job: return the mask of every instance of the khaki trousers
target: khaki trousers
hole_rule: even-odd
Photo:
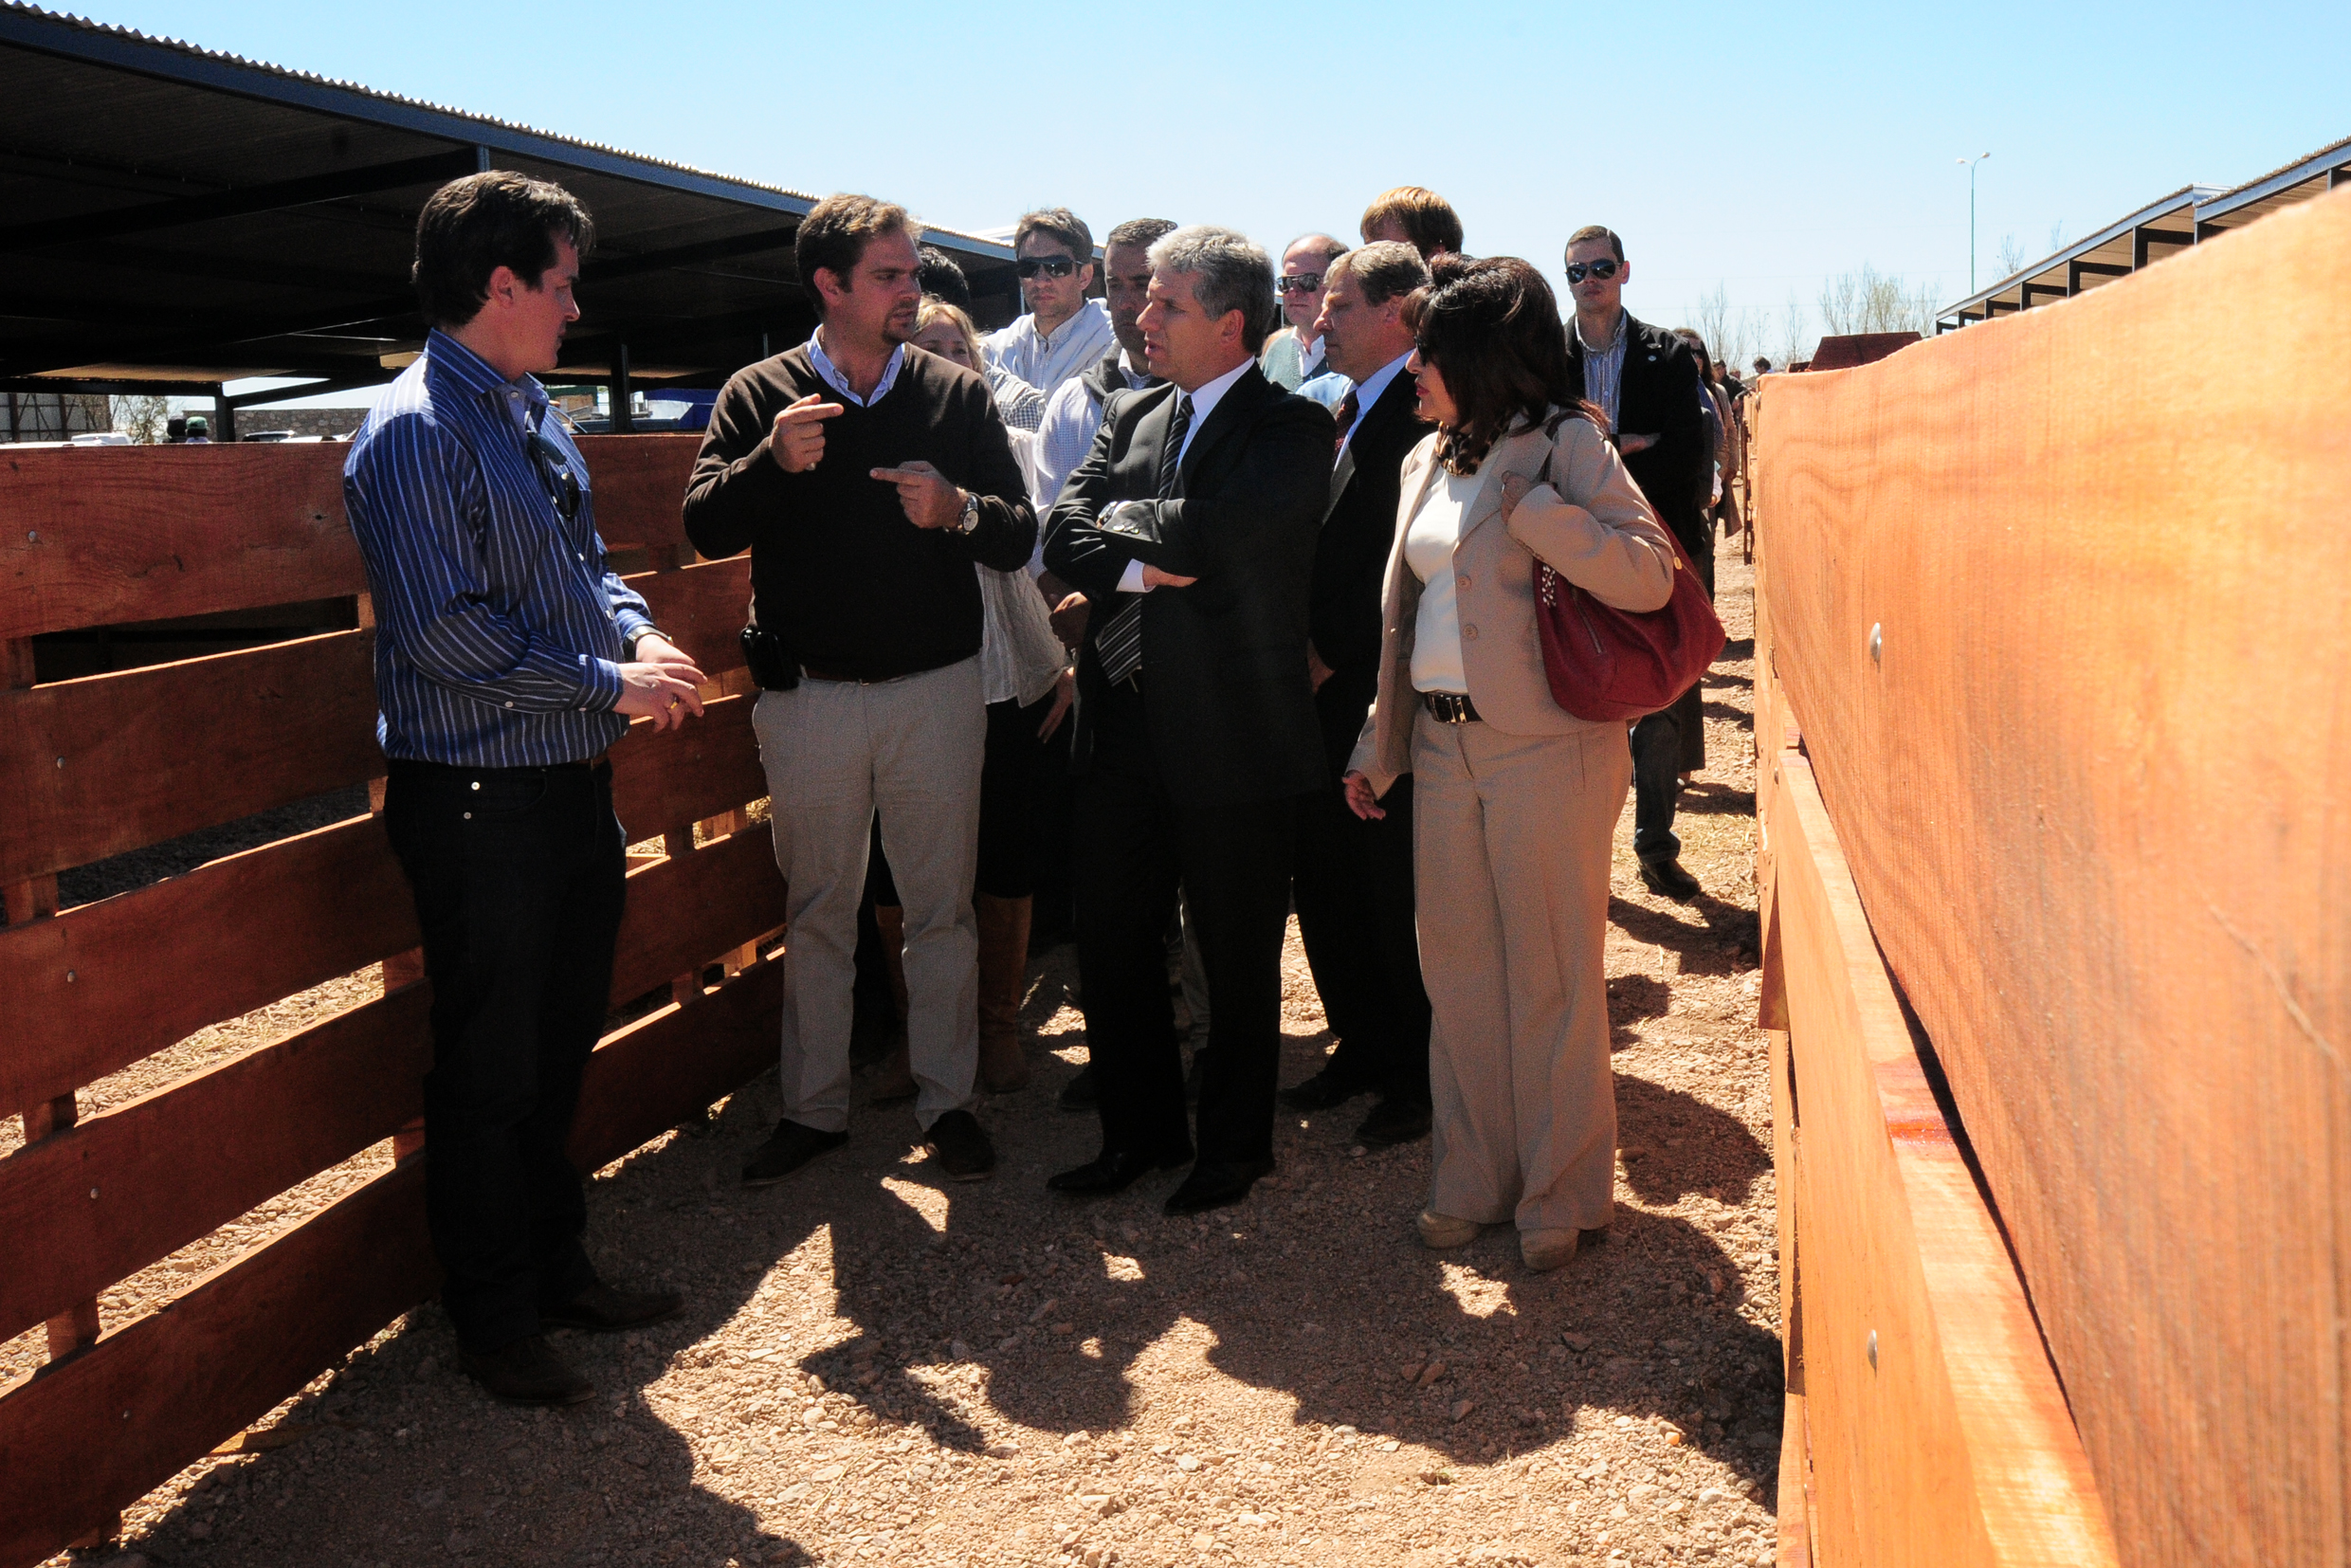
[[[1613,827],[1624,802],[1631,764],[1619,724],[1556,736],[1507,736],[1482,722],[1445,724],[1421,712],[1413,727],[1414,857],[1421,964],[1432,1010],[1431,1068],[1433,1113],[1431,1209],[1449,1216],[1484,1223],[1514,1222],[1522,1230],[1602,1228],[1612,1218],[1615,1111],[1603,959]]]
[[[903,910],[909,1062],[918,1086],[917,1120],[926,1130],[939,1114],[972,1103],[977,1059],[976,921],[973,902],[986,715],[978,659],[875,684],[805,680],[795,689],[761,693],[753,717],[769,786],[776,863],[788,884],[780,1077],[784,1118],[827,1132],[846,1129],[850,1095],[849,1048],[858,909],[866,884],[871,826],[878,810],[882,838]]]

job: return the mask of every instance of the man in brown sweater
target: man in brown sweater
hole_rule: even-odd
[[[977,1057],[974,887],[985,710],[979,665],[984,616],[974,563],[1006,571],[1028,563],[1037,524],[993,398],[979,375],[911,346],[919,300],[919,228],[902,209],[861,195],[832,195],[804,217],[794,244],[799,275],[822,319],[810,342],[736,374],[720,395],[684,499],[684,527],[699,551],[716,558],[751,549],[755,621],[767,643],[755,724],[771,790],[775,856],[789,885],[782,1030],[783,1119],[742,1173],[746,1185],[773,1184],[847,1138],[855,922],[875,812],[903,906],[910,1059],[926,1141],[950,1176],[977,1180],[993,1168],[994,1151],[971,1111]]]

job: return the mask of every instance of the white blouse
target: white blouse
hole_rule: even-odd
[[[1424,586],[1418,607],[1410,674],[1417,691],[1469,695],[1462,655],[1453,556],[1467,516],[1482,486],[1482,475],[1442,472],[1428,485],[1421,504],[1411,520],[1405,539],[1405,563]]]

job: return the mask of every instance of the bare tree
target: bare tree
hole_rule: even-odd
[[[2003,237],[1997,252],[1998,276],[2004,280],[2023,270],[2031,260],[2022,244],[2014,233]]]
[[[2063,248],[2066,244],[2066,222],[2061,219],[2051,225],[2049,237],[2049,248],[2052,253]]]
[[[1859,270],[1825,280],[1818,304],[1826,330],[1832,335],[1870,334],[1913,331],[1925,335],[1932,332],[1938,302],[1931,285],[1909,286],[1901,276],[1880,274],[1867,263]]]
[[[1811,333],[1806,306],[1798,294],[1792,289],[1779,321],[1778,340],[1779,344],[1778,363],[1783,368],[1811,359],[1818,338]]]
[[[128,434],[134,444],[152,445],[164,443],[170,405],[165,397],[158,395],[138,395],[113,398],[113,425],[116,429]]]

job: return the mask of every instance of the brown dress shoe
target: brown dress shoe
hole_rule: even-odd
[[[1031,898],[1003,899],[982,893],[975,898],[978,919],[978,980],[979,1081],[986,1093],[1009,1093],[1026,1086],[1031,1075],[1018,1038],[1018,1015],[1026,988],[1029,935],[1032,904]]]
[[[580,1403],[593,1397],[594,1386],[556,1354],[542,1336],[534,1334],[485,1354],[464,1353],[461,1358],[463,1370],[499,1401],[523,1405],[559,1406]]]

